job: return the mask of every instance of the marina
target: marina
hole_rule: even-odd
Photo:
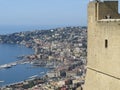
[[[29,63],[28,60],[18,60],[20,61],[16,61],[11,63],[0,65],[0,69],[5,69],[10,68],[19,64],[24,64]]]
[[[25,46],[18,45],[4,44],[0,44],[0,87],[3,86],[14,84],[25,80],[29,79],[29,77],[36,75],[38,75],[40,78],[43,74],[44,76],[48,70],[49,72],[49,69],[41,67],[40,67],[32,68],[34,67],[30,64],[29,63],[27,59],[25,60],[19,60],[18,61],[17,56],[29,55],[34,53],[34,51],[32,49],[24,47]],[[43,72],[45,73],[40,73]]]
[[[13,67],[11,66],[16,66],[17,63],[12,63],[8,64],[0,65],[0,69],[5,69]]]

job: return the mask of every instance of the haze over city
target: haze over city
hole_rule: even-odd
[[[72,26],[87,26],[87,7],[89,0],[52,0],[22,0],[18,1],[14,0],[1,0],[0,3],[0,34],[4,34],[16,32],[33,30],[36,29],[46,29],[59,27]]]
[[[0,33],[8,33],[13,31],[14,32],[27,30],[31,30],[40,28],[42,28],[37,26],[52,26],[50,27],[59,26],[86,26],[87,24],[87,5],[89,1],[89,0],[53,0],[19,0],[21,1],[15,0],[4,0],[0,1]],[[12,28],[12,30],[9,29],[9,31],[8,28]],[[17,28],[20,27],[19,29]]]

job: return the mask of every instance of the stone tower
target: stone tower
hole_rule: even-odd
[[[91,1],[88,6],[88,55],[87,60],[88,58],[87,68],[87,72],[85,80],[84,90],[120,90],[120,16],[118,13],[118,1],[116,0],[110,0],[102,1],[102,2],[94,0],[95,1]]]

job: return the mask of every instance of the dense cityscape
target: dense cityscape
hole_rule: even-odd
[[[24,45],[29,48],[33,48],[35,52],[34,53],[33,55],[23,56],[22,55],[23,63],[27,62],[35,66],[40,67],[44,67],[52,69],[47,74],[42,77],[39,77],[35,76],[29,80],[21,81],[23,82],[18,83],[3,87],[1,87],[1,90],[82,90],[82,85],[84,84],[84,80],[86,71],[86,58],[87,54],[86,50],[87,46],[87,28],[85,27],[81,27],[77,26],[79,27],[68,27],[60,28],[45,30],[39,30],[23,32],[15,33],[7,35],[0,35],[0,43],[2,44],[6,43],[9,44],[19,44]]]

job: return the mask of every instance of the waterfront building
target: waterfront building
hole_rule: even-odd
[[[106,0],[101,2],[100,0],[94,0],[89,3],[88,10],[88,50],[87,48],[88,53],[87,60],[88,58],[87,68],[87,72],[85,81],[84,90],[120,90],[120,51],[120,16],[118,13],[118,1],[116,0]]]

